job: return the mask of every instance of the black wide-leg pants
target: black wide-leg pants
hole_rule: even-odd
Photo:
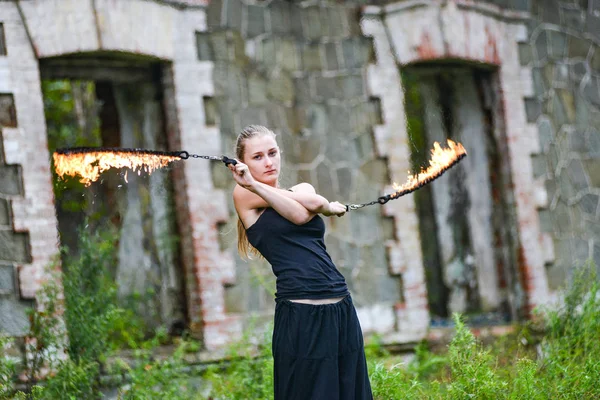
[[[364,344],[360,324],[351,297],[347,296],[339,302],[332,304],[317,305],[298,303],[285,300],[278,301],[276,306],[273,337],[274,377],[274,400],[372,400],[372,396],[364,350]]]

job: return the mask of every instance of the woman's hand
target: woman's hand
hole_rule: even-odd
[[[230,164],[229,163],[228,168],[232,171],[235,182],[242,187],[251,191],[253,187],[256,182],[251,174],[247,165],[239,161],[238,160],[236,165]]]
[[[328,206],[328,209],[321,213],[325,216],[331,216],[336,215],[339,217],[343,216],[346,212],[346,206],[337,201],[333,201],[335,202],[330,202]]]

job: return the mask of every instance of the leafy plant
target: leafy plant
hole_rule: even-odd
[[[421,382],[410,375],[402,365],[394,365],[390,368],[386,367],[382,362],[374,362],[369,364],[370,378],[374,398],[379,399],[422,399],[426,394],[426,386]]]
[[[11,338],[1,333],[0,334],[0,398],[8,397],[13,390],[17,362],[13,357],[9,356],[7,351],[13,342]]]
[[[273,331],[269,328],[258,339],[252,336],[250,328],[240,341],[231,347],[227,359],[228,363],[225,367],[221,364],[210,367],[204,378],[211,384],[212,390],[210,394],[211,398],[239,400],[246,399],[273,399],[273,364],[272,351],[270,339]]]
[[[77,339],[69,347],[69,359],[63,360],[50,357],[59,353],[61,341],[55,335],[60,326],[54,319],[60,303],[56,287],[49,283],[43,290],[47,303],[43,311],[32,312],[31,340],[27,342],[30,354],[26,366],[33,385],[42,368],[52,364],[54,373],[25,393],[20,392],[13,395],[13,399],[99,399],[102,371],[123,377],[118,397],[123,400],[154,399],[271,399],[273,395],[273,365],[270,342],[271,329],[257,336],[251,325],[240,341],[232,345],[223,361],[209,366],[203,375],[186,361],[186,355],[200,351],[198,343],[183,339],[172,355],[156,358],[156,347],[170,341],[165,331],[160,329],[151,340],[141,340],[139,334],[124,335],[128,327],[123,318],[128,314],[116,305],[113,285],[102,272],[85,271],[85,266],[100,267],[111,259],[102,252],[107,241],[98,237],[90,237],[79,262],[70,264],[63,277],[65,285],[65,301],[70,296],[89,306],[87,310],[66,307],[65,316],[72,312],[88,313],[81,316],[70,316],[66,327],[86,322],[91,326],[69,330],[69,337]],[[388,352],[379,336],[371,338],[366,347],[374,399],[482,399],[539,400],[551,398],[570,399],[587,399],[600,398],[600,342],[600,288],[593,266],[587,266],[576,272],[560,306],[537,311],[537,320],[544,325],[543,338],[538,340],[528,324],[490,346],[485,346],[478,341],[459,315],[454,315],[455,335],[444,354],[431,353],[426,343],[419,344],[410,363],[394,362],[398,358]],[[15,373],[15,362],[4,354],[0,358],[0,396],[9,397],[13,389],[11,383]],[[112,349],[125,346],[135,349],[133,362],[118,358],[111,364],[104,363]],[[99,345],[79,337],[87,332],[96,335]],[[0,348],[6,348],[10,340],[0,336]],[[104,302],[104,307],[94,307],[92,298]],[[86,254],[94,249],[95,255]]]
[[[114,248],[118,235],[111,229],[94,233],[80,232],[79,257],[67,261],[64,267],[63,282],[65,297],[65,319],[69,336],[69,356],[75,361],[104,361],[106,354],[125,345],[134,347],[144,338],[143,327],[132,311],[120,307],[117,295],[117,287],[110,275],[110,269],[117,262]]]
[[[126,367],[130,382],[119,391],[119,399],[126,400],[160,400],[164,399],[181,400],[192,398],[193,392],[189,386],[189,375],[181,373],[187,368],[183,357],[189,348],[194,345],[183,340],[172,355],[163,360],[157,360],[153,359],[151,351],[138,352],[138,356],[135,362],[135,368]]]
[[[437,355],[429,351],[427,343],[423,341],[424,342],[419,343],[415,349],[415,358],[408,365],[408,371],[413,375],[415,379],[422,380],[440,375],[444,367],[448,364],[447,356]]]
[[[582,268],[575,270],[571,285],[565,292],[562,307],[546,310],[540,310],[540,314],[545,318],[547,326],[547,334],[540,345],[541,357],[540,373],[544,376],[546,395],[551,398],[561,397],[564,393],[568,393],[575,398],[600,398],[600,335],[600,287],[595,266],[591,262]]]
[[[499,399],[504,397],[506,383],[500,379],[493,367],[495,361],[493,355],[478,344],[472,332],[467,328],[459,315],[454,313],[453,319],[456,327],[456,333],[449,347],[448,354],[452,377],[452,381],[447,386],[448,395],[452,398],[457,399],[487,398]]]
[[[33,400],[44,400],[65,399],[72,400],[97,398],[99,393],[98,381],[99,365],[97,362],[86,362],[82,360],[78,362],[66,359],[60,362],[56,370],[56,374],[50,376],[43,382],[43,386],[35,386],[30,398]]]
[[[82,231],[80,235],[80,252],[77,257],[65,258],[61,273],[54,263],[47,270],[49,278],[40,291],[38,297],[42,300],[37,308],[29,310],[30,328],[25,341],[25,354],[24,371],[32,399],[60,398],[93,398],[99,396],[99,377],[106,358],[113,351],[126,345],[137,346],[142,342],[144,329],[135,324],[133,330],[128,322],[137,320],[132,312],[118,306],[116,284],[110,279],[109,268],[115,260],[112,249],[115,238],[114,232],[104,231],[91,234]],[[6,357],[2,357],[4,368],[9,371]],[[43,385],[34,387],[42,378]],[[64,340],[66,327],[68,341]]]
[[[44,377],[46,371],[54,367],[55,363],[62,357],[64,344],[64,327],[59,316],[62,310],[60,296],[59,273],[54,262],[47,269],[47,274],[49,278],[39,292],[37,297],[41,300],[37,307],[28,310],[29,322],[29,330],[26,336],[24,349],[25,353],[24,364],[24,372],[29,387]]]

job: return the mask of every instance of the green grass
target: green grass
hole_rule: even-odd
[[[251,328],[241,341],[231,346],[224,362],[192,370],[184,357],[199,350],[198,343],[180,339],[173,354],[159,359],[154,351],[168,339],[161,330],[150,340],[142,340],[140,326],[134,325],[133,332],[127,332],[127,319],[131,314],[119,307],[115,300],[113,287],[101,270],[109,259],[102,251],[101,237],[87,238],[86,250],[81,262],[73,262],[65,271],[63,278],[67,308],[75,301],[80,306],[69,308],[64,312],[70,340],[63,350],[71,356],[65,360],[48,359],[47,355],[58,350],[62,342],[52,335],[60,330],[50,311],[55,309],[59,301],[55,287],[49,286],[44,290],[50,304],[44,313],[32,312],[32,337],[36,337],[36,347],[30,347],[33,362],[18,366],[5,350],[10,344],[10,339],[0,336],[0,398],[29,399],[88,399],[101,398],[102,375],[121,376],[119,399],[272,399],[273,369],[269,330],[257,336]],[[417,346],[411,362],[403,362],[401,357],[389,354],[376,337],[368,339],[366,349],[373,392],[377,399],[600,399],[600,293],[594,265],[579,268],[565,294],[559,307],[537,311],[534,322],[515,327],[511,334],[486,345],[477,340],[459,315],[454,315],[455,331],[452,341],[444,349],[432,352],[424,342]],[[14,390],[15,375],[24,369],[34,384],[41,368],[51,366],[55,373],[22,393]],[[118,359],[118,348],[133,348],[133,360]],[[117,361],[107,365],[109,356]],[[104,307],[96,307],[101,300]]]
[[[401,358],[390,354],[381,346],[376,337],[371,339],[366,348],[372,387],[375,399],[541,399],[600,399],[600,291],[594,265],[588,265],[577,270],[565,295],[561,306],[537,311],[533,323],[515,327],[514,333],[499,338],[487,346],[478,341],[459,315],[454,315],[455,331],[452,341],[443,351],[430,352],[425,342],[416,347],[413,360],[404,364]],[[237,358],[222,369],[213,369],[207,379],[215,388],[210,396],[215,399],[241,399],[245,398],[270,399],[271,372],[272,364],[267,339],[259,358],[245,357]]]

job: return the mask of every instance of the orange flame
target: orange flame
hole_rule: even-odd
[[[429,162],[429,167],[417,174],[409,174],[407,180],[404,184],[400,185],[393,183],[393,187],[396,192],[390,195],[391,198],[395,198],[405,193],[411,192],[442,175],[445,171],[462,159],[467,154],[465,149],[462,144],[453,141],[449,139],[447,141],[449,148],[442,148],[438,142],[434,142],[434,147],[431,151],[432,156]]]
[[[66,175],[71,177],[80,176],[79,180],[87,186],[99,179],[101,173],[111,168],[130,168],[139,175],[142,171],[150,173],[159,168],[164,167],[173,161],[182,159],[178,156],[128,151],[111,151],[105,150],[95,151],[91,150],[89,151],[55,152],[53,155],[55,170],[58,176],[62,178]]]

